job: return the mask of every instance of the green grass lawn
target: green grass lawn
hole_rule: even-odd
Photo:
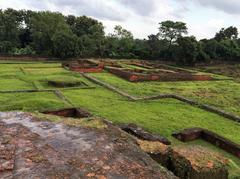
[[[153,101],[145,102],[131,102],[124,98],[114,93],[102,88],[98,88],[93,90],[71,90],[63,91],[63,94],[67,97],[77,106],[82,107],[87,109],[96,115],[104,117],[114,122],[119,123],[135,123],[139,125],[152,132],[161,134],[169,138],[173,132],[186,128],[195,127],[202,127],[208,129],[224,136],[240,144],[240,136],[232,132],[240,130],[240,124],[226,119],[215,114],[211,113],[205,111],[173,99],[165,99]]]
[[[171,137],[171,134],[176,131],[191,127],[200,127],[208,129],[221,135],[237,143],[240,143],[240,135],[236,135],[240,128],[240,124],[214,114],[189,105],[174,99],[166,99],[143,102],[145,101],[133,102],[121,96],[104,88],[90,82],[79,74],[68,71],[62,68],[60,63],[25,63],[19,64],[15,63],[9,64],[0,64],[0,90],[25,90],[36,89],[40,90],[49,89],[56,89],[47,84],[46,80],[78,80],[83,82],[90,86],[97,87],[94,89],[60,89],[64,96],[68,98],[75,106],[87,109],[92,113],[97,116],[103,117],[116,123],[135,123],[149,131],[158,134],[168,137],[173,143],[173,145],[183,144]],[[159,82],[131,83],[108,73],[97,73],[91,75],[99,79],[115,86],[133,95],[139,96],[143,96],[170,93],[175,93],[207,103],[236,114],[240,114],[239,105],[240,107],[240,84],[232,81],[191,82],[167,82],[163,83]],[[37,92],[35,93],[0,93],[0,111],[20,110],[33,112],[38,111],[51,110],[72,107],[69,103],[61,99],[52,92]],[[203,145],[218,151],[226,156],[233,161],[229,167],[232,176],[238,175],[237,171],[240,166],[240,160],[233,156],[215,148],[207,143],[195,141],[195,144]],[[184,145],[190,145],[190,143]]]
[[[130,94],[137,96],[148,96],[160,94],[167,94],[172,93],[181,95],[190,98],[197,100],[203,103],[205,103],[235,114],[240,116],[240,84],[230,80],[216,81],[210,81],[188,82],[145,82],[135,83],[129,82],[114,75],[107,73],[99,73],[95,74],[90,74],[99,79],[115,86],[122,90],[127,92]]]
[[[54,93],[50,92],[39,92],[35,93],[20,93],[4,94],[0,94],[0,103],[1,103],[0,107],[0,111],[9,111],[13,110],[30,111],[38,111],[51,110],[63,108],[70,107],[70,105],[64,101],[58,98]]]

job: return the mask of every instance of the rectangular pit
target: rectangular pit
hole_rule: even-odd
[[[72,71],[84,73],[98,73],[103,71],[104,67],[104,63],[100,62],[99,63],[88,60],[76,60],[78,61],[74,61],[63,63],[62,65],[63,67],[68,69]]]
[[[43,114],[54,115],[64,117],[79,118],[85,118],[93,116],[87,111],[82,109],[76,108],[67,108],[69,109],[64,109],[52,111],[46,111],[42,112]]]
[[[165,82],[172,81],[204,81],[213,80],[213,78],[211,76],[207,75],[199,75],[184,71],[176,71],[172,69],[165,69],[163,68],[155,70],[144,70],[134,69],[118,68],[108,67],[107,70],[111,73],[122,78],[131,82],[135,82],[154,81],[161,81]]]
[[[239,158],[240,158],[240,145],[233,142],[215,133],[205,129],[199,128],[189,128],[191,129],[186,129],[184,130],[173,134],[172,136],[183,142],[187,142],[192,141],[199,139],[201,139],[210,143],[232,154]]]

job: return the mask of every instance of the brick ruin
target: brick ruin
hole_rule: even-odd
[[[154,160],[171,171],[180,178],[187,179],[191,178],[192,179],[210,178],[215,179],[228,179],[228,174],[227,165],[229,161],[221,155],[215,152],[204,147],[198,145],[186,146],[181,145],[177,146],[170,146],[171,142],[167,138],[157,135],[152,134],[148,132],[134,124],[124,124],[119,126],[122,130],[133,136],[141,149],[145,152]],[[191,137],[190,134],[187,139],[192,140],[200,135],[201,131],[195,130]]]
[[[199,128],[189,128],[191,129],[186,129],[184,130],[173,134],[173,138],[174,137],[181,141],[186,142],[193,141],[199,139],[201,139],[210,143],[232,154],[239,158],[240,158],[240,145],[233,142],[213,132],[209,131],[205,129]]]
[[[135,82],[152,81],[161,81],[165,82],[170,81],[204,81],[213,80],[213,78],[211,76],[207,75],[200,75],[189,72],[184,71],[180,70],[171,70],[164,68],[159,69],[155,70],[147,70],[131,69],[123,68],[107,67],[106,69],[111,73],[118,76],[131,82]]]
[[[147,153],[148,153],[151,158],[174,173],[177,176],[182,179],[203,179],[207,178],[216,179],[228,179],[228,174],[227,165],[229,161],[225,158],[217,153],[204,147],[196,145],[192,146],[173,146],[175,147],[165,145],[159,142],[153,142],[138,140],[137,142],[142,150]]]
[[[98,73],[103,71],[104,67],[104,63],[100,62],[97,62],[89,60],[75,60],[77,61],[66,62],[62,64],[63,67],[68,69],[72,71],[84,73]]]

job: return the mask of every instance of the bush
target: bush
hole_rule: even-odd
[[[29,46],[24,47],[26,48],[15,48],[12,53],[14,55],[33,55],[37,53]]]

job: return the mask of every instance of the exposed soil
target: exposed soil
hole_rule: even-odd
[[[160,166],[141,150],[133,139],[129,138],[127,134],[122,133],[119,129],[114,127],[109,124],[107,128],[103,129],[76,127],[71,127],[61,123],[55,123],[37,120],[29,114],[23,113],[11,112],[9,113],[0,113],[0,178],[62,178],[100,178],[98,179],[112,178],[176,178],[169,172]]]

